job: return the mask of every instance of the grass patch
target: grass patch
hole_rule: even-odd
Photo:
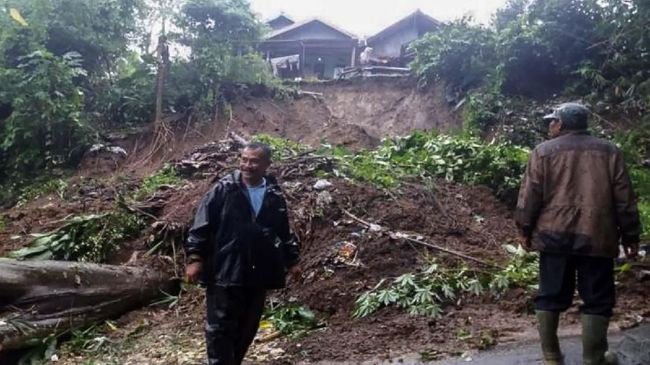
[[[142,200],[151,195],[163,186],[167,185],[172,186],[176,186],[181,185],[183,181],[177,172],[174,166],[170,165],[165,165],[164,167],[153,174],[145,178],[138,189],[134,192],[133,197],[134,200]]]
[[[44,179],[39,179],[22,188],[16,205],[19,207],[24,205],[41,197],[54,193],[61,199],[63,200],[68,187],[67,181],[60,178],[42,178]]]
[[[309,146],[287,139],[272,136],[265,134],[260,134],[253,137],[252,141],[266,144],[273,150],[273,159],[278,161],[297,156],[310,150]]]

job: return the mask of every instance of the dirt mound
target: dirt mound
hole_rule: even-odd
[[[496,337],[502,332],[528,325],[525,311],[513,316],[512,312],[488,316],[489,311],[501,311],[499,303],[483,304],[489,297],[463,299],[445,308],[445,319],[440,321],[419,317],[413,317],[393,308],[385,309],[366,319],[351,319],[355,301],[362,292],[371,288],[381,280],[417,270],[424,262],[424,257],[435,257],[445,265],[458,265],[463,262],[454,256],[443,255],[372,230],[351,217],[397,231],[421,234],[429,242],[492,262],[504,262],[507,256],[500,246],[514,239],[516,233],[508,210],[485,187],[465,187],[442,180],[437,181],[435,190],[413,183],[406,183],[396,191],[388,192],[340,178],[328,178],[330,186],[324,189],[316,188],[320,176],[319,167],[326,169],[330,163],[327,158],[300,155],[281,161],[272,168],[275,175],[279,176],[289,204],[292,224],[303,245],[301,258],[302,278],[277,295],[285,300],[291,299],[310,308],[327,321],[327,327],[297,341],[285,340],[281,346],[288,350],[291,362],[302,357],[311,360],[355,359],[370,355],[383,355],[426,348],[433,343],[439,344],[440,353],[451,353],[459,346],[468,346],[455,338],[457,328],[466,328],[473,333]],[[236,154],[217,143],[193,150],[186,158],[175,162],[178,170],[184,171],[189,181],[171,196],[160,213],[160,220],[186,227],[191,221],[194,208],[211,184],[236,164]],[[353,262],[340,260],[341,248],[346,245],[357,249]],[[516,296],[507,300],[511,307],[521,308],[522,304],[511,304],[527,298]]]
[[[0,233],[0,257],[4,256],[12,250],[23,247],[33,239],[32,234],[48,232],[61,226],[66,218],[76,215],[98,214],[114,209],[119,195],[123,195],[137,187],[137,181],[127,176],[116,176],[105,179],[98,179],[79,175],[72,178],[66,182],[66,187],[58,193],[50,193],[31,201],[20,204],[8,210],[0,212],[3,218],[4,226]]]
[[[313,310],[328,325],[299,339],[284,338],[256,346],[252,353],[265,346],[283,350],[280,357],[271,357],[271,363],[295,363],[299,361],[338,360],[358,361],[370,358],[391,358],[408,352],[417,352],[428,358],[443,357],[534,334],[530,291],[512,289],[497,299],[486,293],[478,297],[466,295],[444,306],[442,318],[411,316],[393,307],[387,307],[366,318],[354,319],[352,315],[356,299],[383,279],[389,279],[419,269],[426,260],[433,258],[446,267],[463,265],[479,271],[488,269],[470,262],[412,243],[389,233],[396,231],[413,234],[428,242],[494,263],[503,263],[508,259],[501,245],[515,240],[516,234],[510,212],[486,187],[468,187],[440,180],[431,188],[412,182],[405,182],[397,189],[387,191],[331,175],[323,183],[323,172],[332,171],[333,161],[326,157],[308,154],[299,154],[282,159],[272,167],[272,173],[279,178],[288,200],[292,225],[303,245],[301,260],[302,276],[285,290],[272,294],[282,301],[294,301]],[[112,260],[116,263],[142,264],[142,254],[162,238],[166,244],[159,247],[159,253],[171,256],[177,251],[191,221],[197,203],[214,182],[237,165],[238,145],[228,140],[187,149],[186,154],[168,162],[183,176],[183,182],[175,186],[164,186],[132,207],[156,218],[139,238],[124,244]],[[200,323],[204,309],[200,294],[194,291],[181,298],[180,309],[147,309],[131,314],[119,322],[126,330],[114,333],[116,343],[132,343],[129,328],[138,328],[140,321],[147,321],[146,335],[133,342],[133,347],[122,345],[117,355],[123,363],[195,363],[203,356]],[[74,178],[63,197],[51,195],[4,213],[9,222],[1,237],[4,251],[27,243],[27,234],[55,228],[66,215],[114,210],[118,195],[127,195],[137,188],[137,179],[120,174],[104,179]],[[629,276],[621,278],[620,320],[634,322],[638,316],[648,316],[643,283]],[[180,343],[192,344],[192,350],[166,351]],[[151,336],[162,339],[153,346],[144,339]],[[176,268],[182,268],[183,255],[176,255]],[[143,354],[142,348],[150,348],[155,361]],[[567,315],[576,324],[578,315],[576,311]],[[20,240],[7,240],[14,234],[23,234]],[[174,332],[175,327],[189,330]]]
[[[297,231],[303,233],[303,250],[301,262],[304,272],[302,281],[291,286],[283,295],[305,304],[327,318],[328,328],[316,332],[297,343],[288,344],[290,351],[299,357],[307,352],[309,360],[360,359],[372,355],[387,355],[422,350],[435,343],[439,352],[452,352],[460,346],[467,346],[456,339],[456,329],[469,327],[474,333],[503,329],[504,325],[513,327],[513,320],[505,321],[497,316],[487,316],[489,310],[498,311],[498,304],[481,305],[484,298],[463,299],[447,308],[444,320],[408,316],[403,311],[387,308],[368,318],[352,319],[355,300],[365,291],[376,285],[380,280],[415,271],[424,263],[423,257],[435,257],[446,265],[461,264],[456,257],[443,255],[382,234],[373,232],[345,214],[344,210],[373,223],[395,230],[420,233],[427,241],[489,261],[502,262],[507,258],[500,245],[514,239],[516,234],[508,212],[492,195],[488,189],[463,187],[443,181],[437,181],[437,191],[432,192],[421,186],[407,184],[394,194],[388,194],[371,187],[335,180],[331,192],[333,203],[322,211],[322,215],[307,220],[298,207]],[[342,242],[352,243],[358,250],[354,264],[339,262],[338,257]],[[317,206],[319,194],[304,196],[290,203],[301,207]]]

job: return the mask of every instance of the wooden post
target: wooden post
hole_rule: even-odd
[[[303,42],[301,42],[301,58],[300,56],[301,73],[304,79],[305,75],[305,65],[306,49]]]
[[[353,46],[352,51],[351,63],[351,67],[354,67],[356,64],[356,46]]]

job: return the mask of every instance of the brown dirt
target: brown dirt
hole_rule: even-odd
[[[500,245],[514,239],[516,233],[508,212],[492,195],[488,189],[463,187],[442,181],[437,181],[437,192],[432,193],[421,187],[409,186],[391,196],[370,187],[336,181],[332,192],[333,200],[339,204],[324,211],[324,217],[298,224],[298,231],[311,231],[303,240],[304,246],[301,262],[304,272],[302,282],[295,284],[282,295],[295,298],[327,318],[328,328],[313,333],[301,341],[286,343],[288,350],[298,358],[311,361],[326,360],[359,360],[375,356],[389,357],[402,353],[433,348],[441,354],[457,353],[461,349],[477,346],[482,334],[496,338],[516,328],[529,325],[525,310],[516,315],[488,296],[477,298],[464,298],[446,307],[444,317],[440,320],[408,316],[403,311],[392,308],[383,309],[368,318],[354,320],[351,316],[355,300],[362,292],[371,288],[381,280],[417,270],[423,263],[424,249],[401,241],[395,241],[384,235],[373,234],[340,212],[341,207],[351,210],[354,215],[394,230],[421,233],[429,241],[488,261],[501,262],[506,259]],[[355,266],[335,263],[336,242],[350,241],[359,247],[358,259],[363,265]],[[429,251],[427,255],[436,257],[447,265],[459,265],[458,259]],[[472,342],[457,340],[457,333],[461,328],[474,334]],[[305,207],[314,204],[302,197],[294,203]]]
[[[303,273],[299,282],[292,282],[289,288],[273,295],[282,300],[293,300],[314,310],[327,324],[326,328],[312,332],[302,339],[282,339],[271,344],[285,350],[284,355],[270,363],[294,363],[298,361],[343,360],[353,361],[371,358],[388,358],[411,352],[426,352],[429,357],[443,357],[486,346],[486,341],[507,342],[534,335],[534,320],[532,314],[532,293],[521,289],[513,289],[497,299],[488,294],[477,297],[466,296],[446,306],[444,316],[439,320],[410,316],[395,308],[386,308],[367,318],[354,320],[351,315],[356,298],[382,279],[417,270],[423,262],[424,256],[435,257],[445,265],[457,265],[463,263],[453,256],[443,255],[391,238],[383,233],[372,232],[342,212],[346,210],[362,219],[390,229],[422,234],[426,240],[492,262],[505,262],[506,256],[500,245],[514,241],[516,234],[510,211],[494,197],[488,188],[463,186],[439,180],[433,192],[418,184],[405,184],[399,189],[389,192],[339,179],[329,179],[334,185],[327,190],[332,203],[323,202],[322,193],[312,188],[317,178],[309,162],[297,164],[289,160],[274,167],[274,174],[281,176],[291,209],[292,223],[303,244],[301,263]],[[160,214],[161,219],[187,226],[198,201],[217,176],[221,176],[235,163],[236,155],[232,154],[214,158],[213,165],[189,175],[188,183],[171,195]],[[648,316],[648,305],[644,301],[643,284],[628,276],[621,281],[619,307],[622,313],[616,319],[619,326],[629,325],[636,315]],[[192,328],[199,329],[204,305],[195,300],[188,310],[192,315],[166,317],[164,329],[152,329],[159,337],[176,326],[185,326],[189,320]],[[350,265],[336,261],[340,242],[351,242],[358,247],[357,265]],[[189,341],[188,334],[184,331],[172,335],[174,343]],[[577,324],[576,310],[565,315],[569,323]],[[196,149],[204,154],[216,153],[219,147]],[[147,318],[161,316],[146,311],[141,315]],[[461,339],[460,332],[471,334],[469,339]],[[194,357],[202,354],[194,349]]]
[[[257,343],[251,351],[250,363],[283,363],[345,360],[354,362],[374,358],[392,358],[405,353],[426,353],[427,358],[440,358],[487,346],[486,341],[507,342],[534,337],[534,319],[532,315],[532,293],[514,288],[498,299],[487,294],[477,297],[465,296],[445,306],[443,318],[438,319],[410,316],[395,308],[385,308],[367,318],[353,319],[351,315],[356,297],[380,280],[416,270],[423,261],[423,249],[369,230],[343,213],[344,209],[365,220],[390,229],[421,233],[429,241],[490,261],[503,262],[507,258],[500,245],[513,240],[516,234],[509,211],[485,187],[468,187],[437,180],[435,193],[417,184],[406,185],[390,193],[340,179],[329,179],[334,185],[327,190],[333,200],[323,204],[322,193],[312,188],[317,179],[311,169],[289,162],[276,165],[273,172],[281,176],[291,209],[292,223],[303,244],[301,263],[302,278],[274,296],[282,300],[293,300],[312,309],[328,325],[300,339],[283,338],[269,343]],[[119,359],[124,364],[197,364],[203,355],[201,328],[204,306],[200,292],[193,290],[183,297],[180,307],[171,310],[147,309],[129,314],[117,322],[119,329],[109,335],[118,344],[113,353],[97,355],[104,360]],[[186,184],[171,195],[160,213],[161,219],[188,225],[198,201],[216,177],[221,175],[236,161],[233,153],[209,168],[193,173]],[[624,326],[636,315],[649,316],[643,283],[631,277],[624,277],[620,286],[619,314],[616,318],[617,326]],[[358,247],[358,266],[337,262],[337,242],[349,241]],[[436,257],[445,265],[457,265],[462,262],[452,256],[429,251],[428,255]],[[63,351],[62,360],[65,365],[88,359],[90,355],[77,355]],[[563,323],[576,325],[578,318],[575,308],[564,317]],[[470,338],[461,338],[460,333],[469,334]],[[280,350],[280,355],[268,355]]]
[[[85,177],[80,174],[68,180],[68,186],[62,198],[54,193],[36,199],[21,206],[17,206],[0,212],[3,217],[6,225],[4,229],[0,231],[0,258],[15,249],[23,247],[33,238],[30,234],[48,232],[62,225],[62,220],[73,215],[79,215],[98,214],[113,209],[118,196],[134,188],[137,182],[125,176],[116,176],[106,179],[98,179]]]
[[[270,344],[284,350],[284,355],[261,358],[268,363],[294,363],[298,361],[341,360],[356,361],[371,358],[390,358],[408,352],[426,352],[429,357],[440,357],[482,347],[482,340],[510,341],[531,333],[534,325],[530,292],[514,288],[498,299],[487,294],[477,297],[466,296],[446,305],[442,319],[414,317],[394,308],[385,308],[365,319],[353,319],[351,315],[356,297],[382,280],[419,269],[425,257],[435,257],[444,265],[462,265],[459,259],[393,239],[384,232],[373,232],[345,214],[344,209],[362,219],[389,229],[421,234],[425,240],[488,261],[502,263],[507,259],[501,245],[514,241],[516,234],[510,211],[496,199],[488,188],[463,186],[439,180],[434,192],[416,183],[407,183],[397,190],[385,191],[339,178],[328,178],[333,185],[324,192],[314,190],[317,166],[327,166],[327,161],[297,157],[277,164],[272,172],[279,176],[291,208],[291,222],[303,245],[301,279],[273,295],[282,300],[293,300],[312,309],[328,325],[300,339],[283,338]],[[116,167],[104,156],[95,164],[90,160],[69,183],[70,188],[63,199],[51,195],[1,213],[8,225],[0,234],[0,255],[26,244],[30,234],[56,228],[66,215],[95,213],[113,209],[118,195],[135,189],[140,179],[166,162],[175,163],[186,178],[184,185],[156,192],[141,204],[152,210],[172,237],[182,237],[190,222],[197,202],[217,177],[222,176],[236,164],[237,152],[232,146],[204,143],[224,135],[225,126],[214,125],[177,134],[178,140],[173,151],[157,161],[142,164],[138,157],[143,148],[130,145],[135,153]],[[354,148],[375,145],[380,137],[406,133],[415,128],[433,128],[448,129],[458,125],[456,118],[441,106],[439,94],[417,94],[407,82],[368,81],[364,83],[345,83],[303,86],[307,90],[324,93],[320,98],[305,97],[292,103],[250,98],[235,105],[228,129],[251,133],[266,132],[317,145],[322,138]],[[204,303],[196,290],[182,298],[180,306],[171,310],[145,309],[127,315],[118,321],[120,329],[111,334],[116,346],[110,356],[123,364],[191,364],[199,362],[203,352],[201,324]],[[650,316],[645,284],[628,275],[621,279],[617,323],[624,327],[635,320],[635,316]],[[124,262],[133,257],[130,253],[146,251],[149,235],[161,232],[153,228],[122,248],[114,262]],[[341,242],[353,243],[358,249],[357,260],[353,266],[336,260]],[[74,364],[93,358],[106,361],[108,354],[80,355],[62,351],[62,363]],[[186,159],[207,162],[202,168],[183,170]],[[576,312],[569,312],[566,318],[576,322]],[[461,339],[460,332],[472,334],[470,339]],[[482,270],[473,263],[464,263],[470,268]],[[172,254],[167,247],[161,253]]]
[[[425,91],[416,91],[414,80],[387,80],[373,79],[361,81],[344,81],[299,85],[303,90],[323,94],[318,96],[306,95],[297,100],[288,101],[279,101],[257,98],[249,98],[234,105],[232,119],[229,123],[229,130],[240,130],[250,134],[265,133],[282,136],[307,144],[316,146],[323,140],[336,145],[343,145],[355,149],[374,146],[383,138],[407,134],[415,130],[428,130],[435,129],[443,132],[458,128],[461,124],[459,116],[453,113],[445,102],[440,87]]]
[[[172,118],[171,127],[174,132],[174,143],[152,160],[142,160],[147,153],[152,133],[148,127],[137,131],[107,133],[105,144],[123,148],[129,155],[125,158],[105,151],[87,154],[80,165],[76,175],[97,178],[103,178],[119,175],[138,180],[159,169],[163,164],[186,156],[197,146],[226,137],[229,132],[234,132],[246,137],[261,133],[265,133],[286,138],[316,147],[323,141],[355,150],[376,146],[382,139],[410,133],[414,130],[429,130],[434,129],[444,132],[458,129],[461,125],[460,116],[452,111],[444,99],[442,88],[438,86],[422,91],[416,90],[414,80],[374,79],[359,81],[342,81],[299,85],[303,90],[322,94],[322,96],[305,95],[293,100],[274,100],[270,98],[245,95],[236,96],[231,102],[232,110],[215,121],[206,120],[187,122],[187,118]]]

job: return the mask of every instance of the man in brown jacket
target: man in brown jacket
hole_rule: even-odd
[[[617,364],[614,354],[607,352],[607,328],[615,303],[614,260],[619,254],[619,244],[630,258],[637,255],[640,230],[639,217],[635,197],[621,152],[614,144],[591,136],[587,131],[588,109],[581,104],[569,103],[560,105],[552,114],[543,117],[548,124],[551,140],[537,146],[532,153],[521,186],[515,217],[525,247],[540,251],[539,290],[535,303],[544,362],[548,365],[562,364],[562,356],[557,335],[559,314],[571,306],[577,276],[578,291],[584,303],[581,307],[582,320],[583,361],[585,365]]]

